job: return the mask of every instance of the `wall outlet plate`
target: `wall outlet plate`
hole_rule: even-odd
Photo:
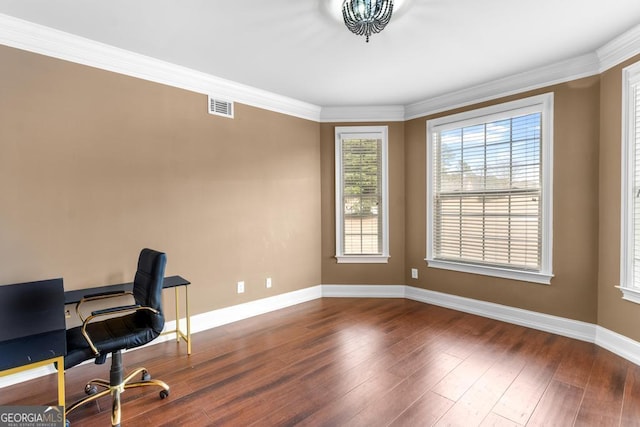
[[[244,281],[241,281],[237,282],[237,292],[238,294],[246,292],[245,291],[245,283]]]
[[[265,281],[266,288],[271,288],[272,286],[272,281],[271,277],[267,277]]]
[[[414,268],[412,268],[411,271],[411,278],[413,279],[417,279],[418,277],[418,269]]]

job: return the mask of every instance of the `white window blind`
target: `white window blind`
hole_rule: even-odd
[[[623,293],[623,298],[640,304],[640,62],[623,70],[623,130],[622,167],[622,194],[621,277],[620,287]]]
[[[342,208],[344,213],[343,217],[344,239],[344,255],[365,254],[382,254],[382,217],[379,207],[381,203],[381,139],[363,139],[355,138],[342,140],[342,152],[343,166],[342,171],[343,189]]]
[[[386,176],[386,127],[351,127],[347,128],[336,128],[336,212],[337,230],[336,237],[337,255],[339,262],[384,262],[388,258],[387,239]]]
[[[457,264],[469,266],[472,272],[483,272],[472,267],[489,268],[494,273],[499,269],[546,275],[533,281],[548,283],[550,270],[545,231],[548,227],[544,199],[545,187],[543,165],[543,133],[544,109],[542,103],[516,108],[509,103],[505,111],[496,111],[495,107],[485,114],[469,118],[457,117],[430,125],[430,238],[427,261],[432,265],[439,266]]]
[[[631,129],[634,147],[633,184],[633,202],[632,206],[633,212],[633,236],[634,240],[633,251],[633,280],[632,287],[640,289],[640,150],[638,144],[640,140],[640,84],[636,83],[633,87],[632,96]]]
[[[540,270],[541,260],[541,228],[540,131],[541,113],[536,113],[473,126],[437,132],[434,158],[436,162],[435,219],[435,258],[461,260],[472,263],[509,266],[514,268]]]

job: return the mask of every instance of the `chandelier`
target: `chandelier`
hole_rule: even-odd
[[[393,10],[393,0],[344,0],[342,7],[343,18],[346,26],[350,31],[357,35],[365,35],[367,44],[372,33],[380,33],[389,22],[391,18]]]

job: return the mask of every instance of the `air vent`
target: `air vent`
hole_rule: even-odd
[[[233,102],[228,101],[214,98],[209,95],[209,113],[226,117],[233,118]]]

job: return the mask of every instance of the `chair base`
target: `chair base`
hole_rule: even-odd
[[[160,380],[151,379],[145,368],[138,368],[124,378],[123,377],[122,355],[120,351],[112,352],[112,363],[110,373],[110,381],[99,379],[92,379],[85,387],[85,392],[90,395],[66,407],[65,416],[77,408],[107,395],[111,395],[112,399],[111,422],[112,426],[120,426],[121,418],[121,407],[120,396],[126,389],[133,388],[151,386],[156,386],[162,389],[159,393],[161,399],[166,398],[169,394],[169,386],[164,382]],[[140,376],[142,379],[138,381],[133,381],[134,378]],[[104,390],[97,391],[98,386]]]

